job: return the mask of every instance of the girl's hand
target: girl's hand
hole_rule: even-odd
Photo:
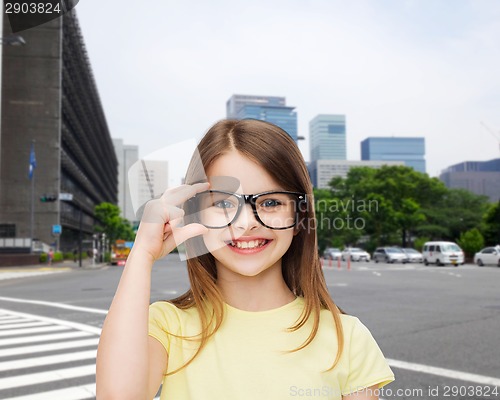
[[[153,262],[163,257],[169,253],[177,246],[188,239],[195,236],[207,233],[208,229],[201,224],[193,223],[177,228],[175,226],[178,219],[184,217],[184,212],[181,208],[177,207],[193,196],[197,193],[208,190],[210,184],[206,183],[198,183],[193,185],[183,185],[166,190],[160,198],[151,200],[146,204],[137,233],[133,249],[134,252],[140,252],[150,257]],[[175,228],[175,239],[173,233]]]

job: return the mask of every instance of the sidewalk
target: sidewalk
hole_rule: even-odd
[[[65,260],[65,261],[53,263],[50,265],[47,263],[42,263],[30,265],[14,266],[0,266],[0,273],[4,271],[19,271],[48,270],[61,270],[80,269],[78,260],[74,261]],[[82,259],[82,265],[81,269],[95,269],[102,268],[110,264],[104,263],[97,263],[93,264],[92,259]]]

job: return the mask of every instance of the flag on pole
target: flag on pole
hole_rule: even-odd
[[[36,167],[36,159],[35,154],[34,143],[32,143],[31,146],[30,156],[29,163],[29,179],[31,180],[33,176],[34,170]]]

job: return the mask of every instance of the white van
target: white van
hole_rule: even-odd
[[[461,248],[457,244],[453,242],[439,241],[435,241],[431,242],[426,242],[423,248],[423,261],[425,265],[428,265],[434,263],[439,266],[439,265],[443,265],[450,264],[457,266],[464,263],[464,254]]]

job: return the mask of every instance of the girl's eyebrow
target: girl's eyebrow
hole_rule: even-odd
[[[255,194],[270,192],[277,192],[286,191],[285,189],[281,188],[274,188],[276,189],[263,190],[265,191],[258,192]]]
[[[238,192],[240,191],[236,191],[228,190],[223,188],[211,187],[210,190],[225,192],[239,194],[243,194],[247,195],[251,194],[254,195],[266,193],[271,192],[282,192],[287,190],[281,189],[270,189],[259,191],[255,191],[251,193],[249,193],[245,191],[242,193]]]

